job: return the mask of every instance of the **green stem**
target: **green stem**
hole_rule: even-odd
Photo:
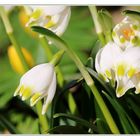
[[[95,85],[94,86],[94,82],[93,80],[87,71],[85,67],[82,63],[81,61],[73,51],[69,48],[64,45],[62,46],[64,47],[63,49],[65,48],[67,52],[71,58],[75,63],[79,69],[85,80],[87,84],[91,90],[95,97],[97,102],[101,109],[110,129],[113,132],[111,133],[119,134],[119,131],[110,113],[110,112],[107,107],[102,98]]]
[[[106,42],[109,42],[113,40],[112,38],[112,34],[110,30],[109,32],[104,33],[106,34],[106,38],[105,36],[106,39]]]
[[[106,43],[104,35],[101,24],[100,23],[97,10],[96,7],[97,6],[89,6],[89,9],[91,13],[93,21],[94,21],[96,31],[98,35],[99,39],[102,43],[102,45],[105,45]]]
[[[53,57],[53,54],[47,41],[45,37],[42,35],[40,38],[40,42],[44,50],[47,57],[48,61],[51,61]],[[58,83],[60,87],[63,87],[64,83],[64,78],[60,68],[58,67],[60,66],[56,66],[55,69],[55,70],[57,74]],[[75,100],[71,94],[73,93],[69,92],[68,94],[69,94],[68,98],[68,102],[69,100],[73,101],[73,103],[75,103],[75,104],[73,104],[73,106],[72,107],[70,103],[69,102],[69,107],[72,114],[74,113],[74,110],[77,110],[77,105],[76,104],[75,101]]]
[[[100,94],[94,84],[89,85],[90,88],[93,93],[96,100],[106,120],[106,121],[108,124],[110,128],[113,133],[118,133],[116,134],[120,133],[110,113]],[[90,11],[94,22],[95,24],[96,31],[100,40],[101,41],[104,46],[106,42],[105,39],[103,32],[102,27],[100,23],[97,11],[96,6],[89,6]]]
[[[43,115],[41,114],[42,110],[42,103],[43,102],[39,101],[38,102],[36,105],[36,107],[39,119],[41,127],[42,128],[41,131],[42,135],[43,133],[47,133],[45,132],[49,129],[49,125],[47,120],[45,116],[46,115]]]
[[[39,37],[40,42],[42,47],[43,48],[48,60],[48,61],[52,61],[51,60],[53,56],[53,54],[47,41],[45,37],[44,36],[40,36],[42,37]]]
[[[24,72],[28,71],[29,67],[22,52],[21,48],[17,42],[15,38],[13,33],[12,32],[8,34],[9,37],[13,45],[13,46],[15,49],[20,59],[24,69]]]
[[[96,87],[94,84],[94,82],[92,78],[86,69],[86,68],[81,61],[74,51],[61,39],[59,38],[53,33],[48,30],[45,30],[40,27],[33,27],[33,30],[41,32],[43,34],[47,34],[47,38],[51,41],[58,47],[60,48],[58,49],[62,49],[66,51],[66,52],[72,60],[73,60],[80,71],[87,84],[91,90],[95,97],[102,111],[107,123],[108,123],[108,127],[109,125],[111,132],[112,130],[112,133],[118,134],[120,133],[111,115],[109,110],[108,109]]]
[[[10,39],[12,44],[13,44],[13,47],[15,47],[15,51],[16,50],[19,57],[23,65],[25,73],[28,69],[28,66],[25,59],[19,44],[17,42],[13,33],[13,29],[8,18],[7,14],[5,10],[1,5],[0,7],[0,14],[2,19],[7,33]]]
[[[69,90],[68,95],[68,103],[70,111],[72,114],[77,114],[75,115],[79,114],[76,103],[73,96],[71,92]]]
[[[2,20],[3,20],[6,31],[11,41],[11,42],[15,48],[16,51],[20,59],[22,64],[25,71],[25,72],[29,70],[28,64],[27,63],[21,50],[21,48],[19,44],[17,42],[13,32],[13,29],[10,23],[9,19],[5,10],[1,5],[0,7],[0,13]],[[42,106],[40,102],[38,106],[37,104],[37,111],[39,114],[38,113],[40,124],[42,125],[43,129],[47,130],[48,129],[48,123],[45,117],[46,116],[41,115],[40,111],[42,108]],[[46,127],[47,129],[45,129]]]
[[[44,50],[47,57],[48,61],[51,61],[53,57],[53,54],[47,41],[45,37],[43,36],[40,37],[40,42]],[[58,83],[60,87],[62,87],[64,83],[64,80],[63,75],[59,67],[57,65],[55,68],[57,75]]]
[[[106,105],[103,100],[103,99],[95,86],[96,85],[90,85],[90,89],[92,90],[92,94],[93,93],[96,100],[105,118],[107,123],[108,123],[108,127],[109,126],[111,131],[116,134],[119,134],[120,133],[111,115],[109,112],[109,111]]]

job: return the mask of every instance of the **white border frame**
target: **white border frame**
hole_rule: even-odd
[[[138,0],[128,0],[130,1],[126,0],[0,0],[0,4],[61,4],[76,5],[87,5],[91,4],[102,5],[108,5],[106,6],[111,5],[132,5],[130,6],[135,5],[140,5],[140,1]]]

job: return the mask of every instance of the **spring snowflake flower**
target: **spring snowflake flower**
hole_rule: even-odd
[[[68,6],[31,6],[30,8],[32,9],[28,10],[29,15],[30,19],[29,17],[29,23],[28,21],[27,26],[38,25],[36,26],[41,26],[48,29],[52,31],[58,35],[61,36],[64,32],[66,29],[68,25],[71,13],[70,7]]]
[[[50,63],[44,63],[46,64],[41,64],[34,67],[23,75],[21,78],[20,83],[17,89],[14,94],[14,96],[20,95],[22,98],[22,100],[26,100],[26,99],[30,98],[30,105],[33,106],[40,100],[43,98],[44,98],[44,102],[42,112],[42,114],[46,114],[45,113],[49,105],[53,99],[56,89],[56,74],[54,70],[54,66]]]
[[[116,93],[117,97],[119,97],[123,96],[128,89],[135,87],[136,89],[135,93],[140,93],[140,52],[140,47],[132,47],[128,48],[124,51],[114,43],[113,42],[109,42],[108,44],[97,53],[95,63],[95,67],[98,73],[104,78],[106,82],[109,82],[109,80],[112,80],[116,82],[117,84],[116,89]]]
[[[126,48],[133,47],[131,46],[136,46],[140,45],[138,44],[140,41],[140,25],[139,27],[140,22],[137,20],[131,17],[128,16],[126,17],[121,21],[123,22],[121,22],[114,27],[112,35],[115,43],[119,45],[123,50]]]

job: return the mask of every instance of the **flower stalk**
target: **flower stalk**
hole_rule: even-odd
[[[113,132],[112,133],[118,134],[120,133],[110,113],[110,112],[107,107],[105,103],[97,89],[92,78],[87,71],[86,68],[78,57],[68,46],[64,45],[62,45],[63,49],[65,48],[67,53],[68,53],[71,58],[75,63],[76,65],[79,69],[87,84],[91,90],[97,102],[100,107],[100,109],[101,109],[104,116],[107,122],[109,127],[111,128],[109,129]]]
[[[112,133],[117,134],[119,134],[120,133],[110,113],[110,112],[107,107],[105,103],[97,89],[92,78],[88,72],[86,68],[81,61],[74,51],[60,38],[58,37],[52,32],[44,28],[40,27],[37,27],[35,26],[31,28],[35,31],[43,34],[46,35],[47,39],[51,41],[53,43],[60,49],[65,50],[65,51],[74,62],[80,71],[87,84],[95,97],[99,106],[100,107],[108,125]]]
[[[48,43],[48,42],[45,37],[41,35],[39,38],[41,45],[45,52],[47,57],[48,61],[51,61],[53,56],[53,54]],[[60,87],[62,87],[64,82],[63,74],[62,73],[59,67],[60,66],[56,66],[55,68],[57,75],[58,83]]]
[[[48,61],[52,61],[53,54],[48,43],[47,38],[46,40],[45,36],[41,35],[39,38],[41,45],[45,52],[47,57]],[[60,66],[56,66],[55,68],[56,74],[57,72],[57,77],[58,83],[60,87],[63,87],[64,83],[64,78],[60,68],[58,67]],[[75,102],[75,100],[71,94],[72,94],[69,90],[68,96],[69,94],[68,99],[68,100],[72,100],[74,103],[72,107],[71,108],[71,104],[68,104],[71,112],[73,114],[75,109],[76,110],[77,110],[77,106]],[[64,53],[64,51],[63,49],[61,53]]]
[[[6,32],[8,35],[11,42],[15,48],[20,59],[24,67],[24,68],[25,73],[28,69],[28,66],[23,54],[19,45],[15,38],[13,31],[13,29],[8,18],[7,14],[5,10],[1,5],[0,8],[0,14],[4,24],[6,31]]]
[[[98,13],[96,7],[97,6],[89,6],[89,9],[91,13],[93,21],[94,21],[96,32],[98,36],[100,41],[101,41],[102,45],[105,45],[106,43],[103,31],[102,27],[99,20]]]
[[[42,103],[43,102],[39,101],[38,102],[36,105],[37,112],[39,119],[41,127],[42,128],[41,131],[42,134],[46,132],[46,130],[48,130],[49,129],[49,125],[47,119],[46,120],[45,115],[40,114],[42,113]]]
[[[15,48],[15,50],[16,50],[19,57],[23,66],[25,72],[29,69],[28,65],[25,59],[20,46],[16,40],[13,32],[13,29],[10,23],[9,19],[5,10],[4,7],[0,6],[0,15],[3,21],[6,31],[6,33],[7,33],[12,44]],[[46,120],[45,116],[41,115],[40,110],[42,109],[42,105],[41,101],[39,101],[37,106],[36,108],[38,113],[39,119],[39,121],[41,125],[44,130],[44,131],[48,129],[49,128],[48,125],[47,118]]]

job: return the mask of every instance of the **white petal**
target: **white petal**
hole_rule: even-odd
[[[58,21],[56,29],[53,29],[53,33],[54,31],[57,35],[61,36],[63,34],[67,27],[70,19],[71,11],[69,7],[63,12],[64,13],[60,16],[63,18],[60,18],[59,23]]]
[[[135,94],[136,92],[136,94],[140,93],[140,73],[138,73],[134,75],[131,79],[131,80],[135,86],[136,88]]]
[[[56,76],[55,72],[54,72],[52,81],[47,91],[47,95],[48,95],[46,100],[45,101],[43,105],[42,112],[43,116],[44,115],[49,105],[52,101],[56,91]]]
[[[121,79],[117,79],[117,86],[116,91],[116,95],[118,98],[123,96],[126,92],[128,89],[129,91],[129,89],[134,87],[134,85],[130,79],[125,76],[120,80]]]
[[[21,87],[21,85],[19,85],[14,94],[14,96],[17,96],[19,93],[19,91]]]
[[[101,55],[100,61],[100,65],[102,70],[103,71],[113,68],[116,62],[117,63],[121,58],[122,50],[114,43],[113,42],[109,42],[103,49]]]
[[[98,73],[102,73],[102,70],[100,64],[101,56],[103,48],[99,50],[96,56],[95,61],[95,66],[96,70]]]
[[[47,15],[51,16],[57,14],[58,14],[64,10],[67,6],[61,5],[56,5],[54,6],[50,5],[48,6],[31,6],[34,10],[38,8],[43,10],[45,15]]]
[[[124,60],[130,65],[138,69],[139,72],[140,70],[140,47],[132,47],[127,49],[126,49],[124,53]]]
[[[12,5],[5,5],[4,8],[8,11],[15,7],[15,5],[10,6]]]
[[[43,93],[45,89],[46,91],[47,89],[50,84],[50,83],[52,80],[54,69],[53,65],[49,63],[45,63],[47,64],[41,64],[34,67],[23,75],[21,79],[20,84],[25,86],[26,87],[30,87],[33,91],[35,93]]]

